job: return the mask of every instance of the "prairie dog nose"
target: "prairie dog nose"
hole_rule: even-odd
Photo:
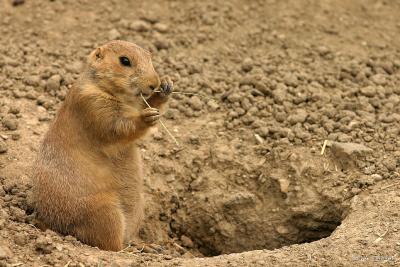
[[[155,75],[153,78],[149,79],[149,89],[152,91],[157,90],[155,89],[159,88],[160,84],[160,80],[158,75]]]

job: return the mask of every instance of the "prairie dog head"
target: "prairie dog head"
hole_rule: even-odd
[[[141,94],[148,96],[156,89],[160,86],[160,80],[158,75],[153,66],[151,59],[151,53],[133,43],[122,41],[111,41],[91,52],[88,58],[88,70],[90,79],[103,90],[125,102],[129,102],[134,101]]]

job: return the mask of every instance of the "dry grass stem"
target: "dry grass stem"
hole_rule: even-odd
[[[165,130],[171,138],[175,142],[178,147],[179,145],[179,144],[176,139],[167,128],[162,121],[163,120],[159,120],[160,123]],[[149,108],[152,108],[147,101],[143,96],[141,93],[141,97],[145,103]]]
[[[321,152],[321,153],[319,154],[324,155],[325,150],[328,142],[328,140],[325,140],[322,147]]]

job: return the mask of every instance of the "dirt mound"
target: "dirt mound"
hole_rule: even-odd
[[[398,219],[400,150],[400,27],[398,20],[400,5],[392,1],[241,1],[102,1],[21,1],[17,4],[3,0],[0,7],[0,266],[358,266],[398,266],[400,224]],[[177,91],[194,94],[175,94],[163,121],[181,144],[178,148],[161,128],[140,144],[145,164],[146,218],[140,233],[144,243],[133,244],[117,254],[82,245],[76,238],[34,228],[30,199],[30,168],[40,141],[69,89],[78,77],[82,62],[92,48],[112,39],[122,39],[136,43],[153,52],[155,66],[161,75],[168,74],[174,79]]]

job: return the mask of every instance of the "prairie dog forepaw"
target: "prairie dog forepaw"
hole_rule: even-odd
[[[143,121],[151,126],[156,124],[158,121],[160,117],[160,112],[158,109],[154,108],[147,108],[142,111],[142,117]]]
[[[168,76],[165,76],[161,78],[160,93],[162,96],[166,96],[170,95],[173,91],[173,83],[172,79]]]

